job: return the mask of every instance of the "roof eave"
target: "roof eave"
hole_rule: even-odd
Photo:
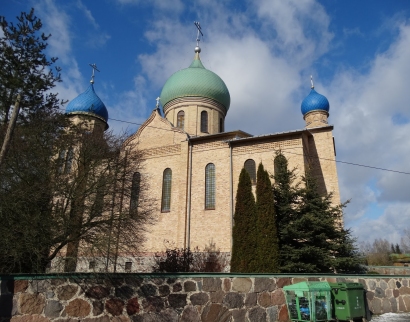
[[[252,137],[252,135],[246,132],[240,130],[236,130],[234,131],[224,132],[213,134],[198,136],[189,138],[189,141],[193,142],[197,142],[205,140],[221,138],[226,137],[240,136],[240,140],[241,139],[245,137]],[[229,139],[225,141],[231,141]]]
[[[276,138],[280,138],[288,136],[300,136],[304,134],[311,136],[312,132],[329,131],[333,130],[334,126],[332,125],[329,125],[325,126],[311,128],[307,128],[291,131],[283,132],[279,132],[275,133],[256,136],[241,138],[234,139],[227,141],[231,144],[239,143],[237,144],[239,144],[244,141],[251,141],[262,140],[271,138],[275,137]]]

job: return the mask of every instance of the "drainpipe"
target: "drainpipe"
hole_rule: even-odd
[[[232,146],[230,142],[228,142],[230,150],[230,201],[231,219],[231,251],[232,253],[233,242],[233,238],[232,234],[233,228],[233,218],[234,214],[233,203],[233,169],[232,150]]]
[[[192,152],[193,148],[190,140],[188,137],[189,155],[189,159],[188,180],[188,186],[187,207],[187,212],[186,233],[186,247],[190,249],[190,230],[191,210],[191,196],[192,176]]]

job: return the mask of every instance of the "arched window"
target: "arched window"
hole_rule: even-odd
[[[208,133],[208,113],[206,111],[202,111],[201,114],[201,132],[206,133]]]
[[[134,212],[137,210],[138,206],[140,190],[140,186],[141,176],[139,172],[135,172],[133,175],[132,182],[131,190],[130,207],[130,212]]]
[[[101,216],[102,213],[104,208],[104,181],[101,177],[101,179],[96,182],[95,181],[95,186],[96,190],[94,203],[92,205],[90,210],[90,214],[92,217],[96,217]]]
[[[168,168],[164,170],[163,177],[162,196],[161,211],[164,212],[170,212],[171,194],[172,176],[172,172],[170,168]]]
[[[219,121],[219,131],[220,133],[224,132],[224,125],[223,118],[220,118]]]
[[[68,150],[61,150],[59,154],[58,161],[58,171],[61,175],[61,173],[65,173],[66,174],[71,172],[72,168],[72,163],[74,155],[74,153],[73,148],[69,148]]]
[[[72,163],[74,155],[74,153],[73,148],[70,148],[67,153],[65,169],[65,173],[70,173],[72,169]]]
[[[275,176],[279,174],[280,171],[287,170],[287,161],[286,157],[282,154],[281,153],[277,155],[274,160],[274,174]]]
[[[254,185],[256,184],[256,165],[254,160],[250,159],[249,159],[245,161],[244,166],[245,169],[248,173],[250,177],[253,186]]]
[[[58,161],[58,172],[59,174],[63,173],[65,167],[66,151],[67,150],[61,150],[59,154]]]
[[[184,128],[184,123],[185,115],[184,111],[179,111],[177,115],[177,127],[183,130]]]
[[[211,163],[210,163],[206,166],[205,173],[205,209],[215,209],[215,194],[216,190],[215,181],[215,165]]]

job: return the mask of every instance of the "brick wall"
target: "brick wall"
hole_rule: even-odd
[[[243,139],[228,133],[189,138],[184,132],[173,127],[170,122],[175,122],[173,113],[184,107],[186,114],[186,127],[191,129],[189,133],[194,133],[193,126],[199,126],[196,111],[200,109],[177,105],[168,111],[167,121],[155,110],[148,119],[130,139],[145,153],[145,159],[142,166],[141,175],[149,185],[148,194],[156,203],[154,211],[156,224],[147,228],[146,241],[140,251],[151,253],[163,251],[168,247],[186,247],[203,249],[212,242],[223,252],[230,252],[232,245],[233,210],[235,205],[236,192],[240,173],[247,159],[253,159],[257,167],[261,161],[270,174],[274,175],[274,163],[275,151],[281,150],[288,160],[290,169],[294,169],[299,181],[304,173],[308,165],[312,165],[322,193],[333,192],[333,201],[335,205],[340,203],[337,173],[334,158],[334,149],[332,132],[333,126],[326,126],[318,128],[311,128],[307,131],[298,131]],[[215,164],[216,182],[215,209],[205,209],[205,169],[208,163]],[[170,168],[172,172],[171,205],[169,212],[161,212],[162,181],[165,168]],[[218,114],[215,120],[219,118],[221,111],[211,110]],[[216,124],[211,133],[217,133]]]

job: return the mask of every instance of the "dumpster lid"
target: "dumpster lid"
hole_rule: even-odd
[[[364,289],[364,287],[361,283],[347,282],[344,282],[340,283],[330,283],[330,285],[332,289],[336,288],[343,289]]]
[[[330,291],[331,287],[329,283],[325,281],[303,281],[305,282],[300,282],[295,284],[289,285],[283,287],[284,290],[290,290],[297,291],[295,290],[302,291],[308,291],[319,290],[321,291],[326,290]]]

